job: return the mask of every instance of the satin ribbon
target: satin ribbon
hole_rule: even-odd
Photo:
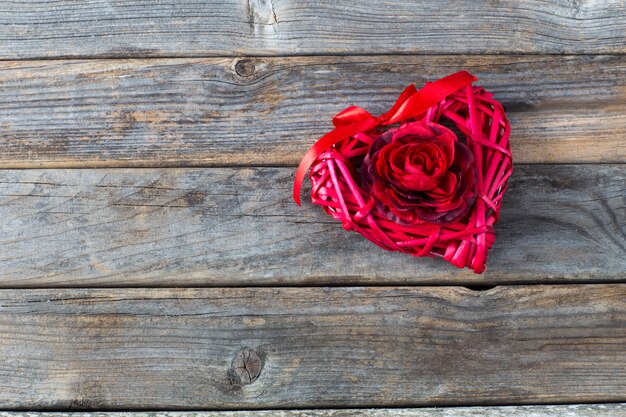
[[[296,204],[301,205],[300,192],[301,186],[307,172],[319,155],[337,143],[360,132],[368,131],[378,126],[394,124],[405,120],[417,117],[453,93],[477,80],[475,76],[465,71],[460,71],[434,82],[426,84],[419,92],[414,85],[408,86],[402,93],[396,102],[389,111],[378,117],[372,115],[361,107],[353,106],[347,108],[335,116],[332,121],[335,128],[317,141],[306,153],[302,159],[296,172],[293,191],[293,197]]]

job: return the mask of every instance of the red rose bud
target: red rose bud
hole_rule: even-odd
[[[452,223],[463,219],[469,212],[476,198],[476,169],[473,163],[473,156],[468,147],[461,143],[450,129],[436,123],[419,121],[405,124],[397,128],[388,130],[375,139],[361,166],[362,188],[371,194],[379,211],[385,214],[388,219],[405,224],[412,224],[424,222],[439,223]]]

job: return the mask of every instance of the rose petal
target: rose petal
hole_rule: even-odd
[[[455,145],[455,157],[453,163],[455,166],[459,167],[461,171],[465,171],[472,165],[473,161],[473,154],[466,145],[456,140]]]
[[[424,222],[442,223],[457,221],[468,214],[476,199],[476,171],[473,165],[473,156],[469,148],[459,141],[450,129],[435,123],[419,121],[405,124],[395,129],[390,129],[373,139],[372,145],[361,165],[361,185],[374,199],[377,211],[381,212],[389,219],[403,224]]]
[[[436,140],[443,145],[444,149],[446,153],[446,159],[448,162],[447,168],[449,168],[454,160],[455,156],[455,143],[458,142],[455,134],[449,129],[441,125],[434,123],[428,123],[429,128],[431,129],[436,136]]]
[[[419,122],[414,123],[408,123],[401,126],[393,133],[393,137],[392,142],[399,142],[404,144],[422,139],[425,140],[431,140],[434,136],[432,130],[425,123]]]

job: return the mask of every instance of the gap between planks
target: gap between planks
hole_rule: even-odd
[[[129,411],[107,412],[102,411],[44,412],[28,411],[0,412],[0,417],[565,417],[626,417],[626,403],[606,403],[598,404],[545,405],[539,406],[514,406],[430,408],[345,409],[280,410],[238,411],[155,411],[145,412]]]
[[[305,58],[340,58],[383,57],[391,56],[389,51],[381,52],[374,51],[370,53],[356,52],[335,53],[331,52],[325,53],[286,53],[276,54],[250,53],[229,55],[225,54],[178,54],[153,56],[149,55],[124,56],[116,55],[100,55],[96,56],[88,55],[73,55],[46,57],[8,58],[0,58],[0,63],[23,62],[40,62],[105,61],[113,62],[117,61],[140,60],[148,61],[152,60],[199,59],[284,59]],[[517,56],[558,58],[563,57],[600,57],[605,56],[626,57],[626,52],[578,52],[563,53],[529,52],[514,53],[493,51],[485,52],[459,52],[455,53],[434,51],[426,53],[402,52],[393,53],[392,56],[403,57],[480,57],[488,56],[499,57],[513,57]]]

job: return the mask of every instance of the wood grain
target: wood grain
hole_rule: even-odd
[[[626,6],[622,0],[579,1],[561,0],[540,2],[528,0],[463,0],[389,1],[365,0],[351,1],[349,5],[331,0],[304,2],[293,0],[198,0],[191,2],[166,2],[155,0],[98,0],[87,2],[64,0],[54,2],[18,0],[4,3],[0,11],[0,58],[7,59],[46,57],[96,57],[191,56],[257,54],[265,55],[290,54],[471,53],[626,53]]]
[[[11,408],[187,409],[294,407],[360,407],[381,406],[525,404],[581,402],[618,402],[626,399],[626,285],[501,286],[489,291],[474,291],[456,287],[156,289],[107,289],[0,290],[0,373],[0,408]],[[231,361],[244,346],[256,351],[263,363],[259,378],[249,385],[231,379]]]
[[[180,59],[0,62],[0,168],[67,167],[119,167],[259,165],[295,165],[316,139],[329,130],[331,117],[349,105],[360,105],[376,115],[388,110],[403,88],[413,81],[417,86],[463,68],[475,73],[483,85],[505,104],[512,124],[512,148],[516,163],[626,162],[626,56],[534,56],[397,56],[218,59]]]
[[[181,411],[175,412],[13,412],[0,412],[0,417],[564,417],[626,417],[626,404],[608,403],[610,404],[585,404],[563,405],[486,407],[422,408],[409,409],[405,408],[381,409],[336,409],[314,410],[280,410],[240,411],[190,412]]]
[[[290,200],[294,168],[129,169],[71,170],[0,170],[0,287],[108,286],[191,286],[393,284],[445,283],[493,285],[503,283],[582,281],[586,282],[623,280],[626,269],[626,224],[625,197],[626,165],[534,165],[516,167],[504,204],[501,220],[496,227],[496,242],[490,253],[487,272],[480,276],[437,259],[417,259],[403,254],[385,252],[353,232],[348,232],[309,201],[300,209]]]

